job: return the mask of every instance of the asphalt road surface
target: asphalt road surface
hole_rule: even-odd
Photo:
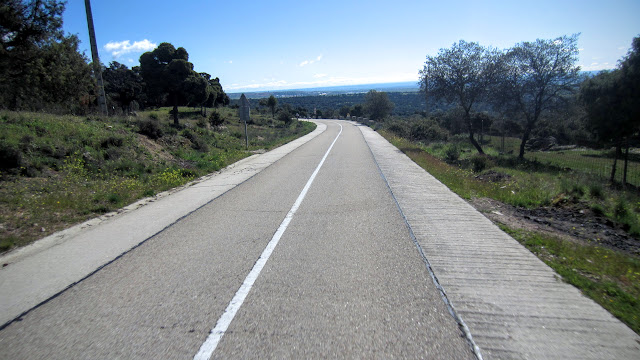
[[[245,182],[171,226],[91,276],[0,331],[0,359],[156,359],[227,358],[385,358],[474,359],[471,347],[449,312],[435,286],[359,129],[351,123],[330,121],[326,131]],[[212,329],[230,318],[213,347],[210,342]],[[276,243],[255,275],[257,261],[277,236]],[[229,306],[244,284],[241,305]],[[255,277],[247,280],[253,268]]]

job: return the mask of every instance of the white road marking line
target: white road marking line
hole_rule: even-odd
[[[212,330],[194,358],[194,360],[209,360],[233,319],[243,303],[259,275],[288,226],[305,197],[315,178],[343,130],[342,125],[338,124],[341,129],[317,167],[307,182],[305,186],[268,244],[239,289]]]

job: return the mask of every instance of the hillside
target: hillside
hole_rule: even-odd
[[[244,129],[240,124],[235,110],[227,108],[218,109],[213,118],[223,120],[222,126],[212,126],[199,112],[184,108],[180,109],[181,126],[170,125],[168,108],[140,113],[137,117],[100,117],[58,116],[50,114],[0,111],[0,252],[24,245],[59,230],[93,217],[113,211],[144,197],[149,197],[220,169],[253,153],[266,151],[312,131],[315,124],[295,121],[287,126],[278,121],[274,123],[258,115],[252,117],[254,123],[249,126],[249,150],[245,149]]]

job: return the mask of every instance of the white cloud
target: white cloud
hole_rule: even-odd
[[[319,61],[323,58],[323,55],[321,54],[313,60],[306,60],[300,63],[299,66],[300,67],[304,67],[304,66],[312,64]]]
[[[615,66],[613,66],[608,62],[601,63],[599,62],[592,62],[591,64],[587,65],[580,65],[582,71],[594,71],[609,70],[615,68]]]
[[[382,76],[360,77],[361,78],[328,76],[324,74],[318,74],[314,75],[315,80],[309,81],[305,81],[289,82],[285,80],[276,81],[272,79],[272,81],[266,81],[262,83],[256,83],[254,80],[252,84],[234,84],[224,87],[225,91],[251,90],[255,91],[268,90],[274,90],[295,89],[311,87],[333,86],[382,83],[412,81],[418,82],[416,74],[412,73],[391,73]],[[324,75],[319,77],[316,75]]]
[[[234,62],[231,60],[230,60],[226,63],[231,64]]]
[[[104,46],[105,49],[110,52],[113,57],[118,57],[124,54],[131,53],[149,51],[155,49],[157,46],[157,44],[153,43],[146,39],[140,41],[135,41],[132,45],[130,40],[126,40],[118,42],[111,41]]]

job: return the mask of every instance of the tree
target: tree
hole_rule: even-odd
[[[431,96],[435,100],[443,100],[451,104],[458,104],[464,111],[464,120],[468,133],[469,140],[480,154],[485,154],[475,138],[472,123],[471,112],[478,103],[487,99],[490,86],[495,83],[498,70],[499,51],[482,47],[478,43],[461,40],[457,43],[454,43],[450,49],[440,49],[437,56],[427,56],[424,68],[420,72],[420,86],[428,101]]]
[[[132,102],[136,100],[139,104],[144,102],[143,82],[141,75],[132,70],[128,69],[126,65],[113,61],[108,68],[104,69],[103,76],[105,83],[105,91],[109,100],[116,103],[124,111],[128,111]]]
[[[394,107],[394,103],[390,101],[386,92],[379,92],[375,90],[370,90],[365,96],[365,102],[364,107],[366,112],[372,120],[382,120],[388,116],[389,116]]]
[[[225,106],[229,104],[230,100],[227,94],[223,90],[218,77],[212,79],[210,74],[204,73],[200,73],[201,76],[206,79],[208,88],[208,96],[203,106],[210,107],[217,107],[221,105]]]
[[[179,125],[178,114],[178,105],[184,104],[188,104],[190,99],[201,101],[206,101],[206,93],[207,81],[198,73],[193,70],[193,64],[188,61],[188,54],[186,50],[181,47],[177,49],[170,43],[161,43],[157,48],[150,52],[146,52],[140,56],[140,67],[142,76],[146,84],[149,96],[157,102],[161,102],[163,98],[168,98],[169,103],[173,106],[172,113],[175,125]]]
[[[213,105],[216,107],[221,106],[225,106],[229,105],[230,101],[230,100],[229,96],[225,93],[220,83],[219,77],[218,79],[217,77],[209,81],[209,83],[216,95]]]
[[[584,105],[588,115],[588,127],[597,135],[599,142],[613,142],[616,148],[615,152],[610,181],[614,182],[618,159],[621,152],[622,140],[629,129],[623,126],[625,118],[621,113],[620,103],[620,99],[618,95],[618,87],[620,75],[618,71],[609,72],[605,71],[592,78],[584,82],[580,90],[580,97]]]
[[[610,181],[615,183],[615,176],[618,160],[622,152],[622,146],[626,143],[626,152],[623,179],[623,184],[626,183],[629,144],[628,139],[639,131],[640,121],[640,36],[633,39],[632,48],[616,70],[602,72],[596,76],[585,81],[580,88],[580,97],[588,114],[588,126],[598,137],[601,142],[613,143],[615,147],[615,152]]]
[[[62,14],[64,10],[64,2],[53,0],[25,1],[19,0],[4,0],[0,7],[0,107],[18,109],[69,111],[81,110],[81,104],[89,105],[92,97],[93,83],[86,57],[78,52],[78,38],[74,35],[64,36],[62,28]]]
[[[271,109],[272,115],[272,120],[274,117],[275,113],[275,109],[278,103],[276,98],[272,95],[268,98],[267,102],[267,106]]]
[[[544,40],[538,39],[534,42],[523,42],[508,50],[501,60],[502,68],[499,89],[504,95],[503,105],[515,109],[524,119],[524,128],[521,139],[519,158],[523,158],[526,144],[533,130],[542,116],[555,109],[564,102],[564,98],[573,94],[579,82],[579,74],[580,68],[576,65],[579,53],[577,42],[579,34],[575,34],[571,36],[564,36],[551,40]]]
[[[628,53],[622,61],[619,66],[622,78],[621,79],[622,105],[627,117],[637,131],[640,124],[640,36],[632,39],[632,46]]]
[[[364,111],[363,106],[362,104],[357,104],[353,106],[353,107],[350,114],[353,116],[359,117],[363,115]]]
[[[346,105],[342,105],[338,112],[340,116],[345,117],[350,114],[350,106]]]

